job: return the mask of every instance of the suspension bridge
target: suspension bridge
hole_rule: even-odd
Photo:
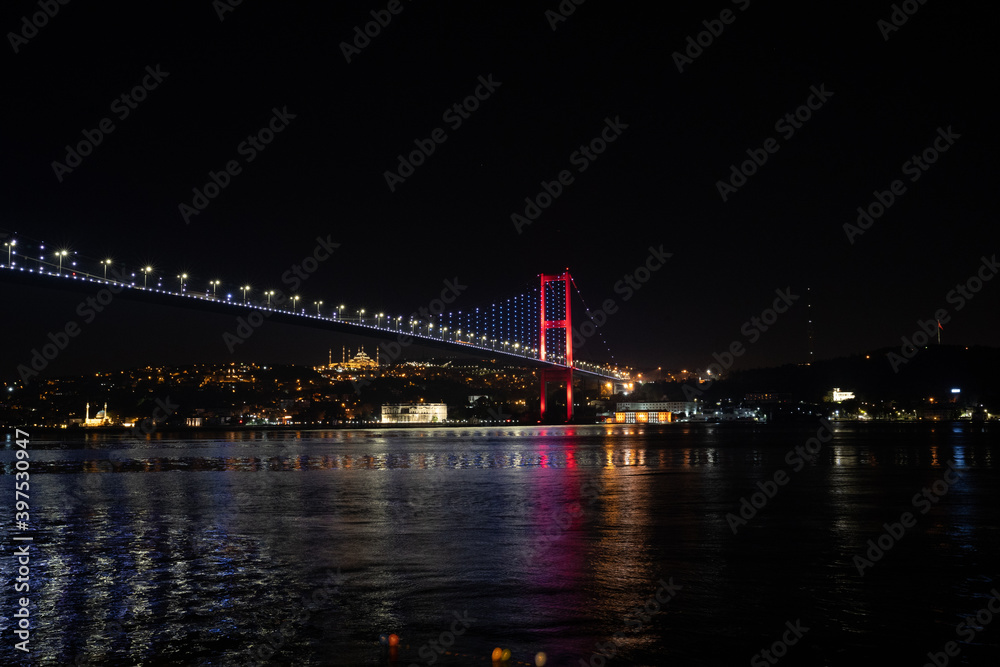
[[[17,238],[4,241],[5,257],[0,257],[0,273],[7,281],[71,288],[91,292],[106,288],[118,298],[122,297],[218,312],[237,312],[249,326],[267,319],[382,339],[384,349],[400,349],[399,345],[417,345],[484,358],[505,358],[540,370],[541,385],[541,414],[545,418],[547,384],[566,385],[566,420],[573,418],[573,382],[575,376],[627,382],[629,373],[613,364],[581,360],[574,357],[574,337],[582,338],[574,328],[572,318],[574,296],[586,307],[568,268],[562,274],[539,274],[537,286],[483,307],[447,310],[447,295],[408,315],[392,315],[356,307],[345,313],[345,306],[321,299],[304,304],[300,295],[252,288],[249,284],[234,285],[218,280],[206,281],[205,289],[191,289],[196,280],[187,273],[178,274],[174,283],[148,265],[131,272],[109,260],[86,260],[64,250],[46,252],[42,242],[29,246]],[[590,322],[585,340],[600,332]]]

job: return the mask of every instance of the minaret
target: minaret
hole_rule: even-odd
[[[811,301],[811,288],[807,288],[807,327],[808,349],[808,359],[807,363],[811,364],[814,359],[814,331],[812,318]]]
[[[89,422],[89,402],[87,402],[86,404],[85,423],[84,421],[85,424]]]
[[[104,416],[102,422],[103,423],[108,421],[107,408],[107,404],[105,401],[104,408],[104,413],[103,411]]]

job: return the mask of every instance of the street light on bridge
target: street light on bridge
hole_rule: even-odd
[[[221,281],[217,280],[213,280],[215,281],[210,281],[210,285],[212,288],[212,293],[213,297],[216,297],[217,287],[219,285]]]
[[[273,290],[265,292],[265,293],[267,297],[267,306],[270,307],[270,303],[271,297],[275,292]]]
[[[189,274],[183,273],[177,276],[180,282],[180,292],[183,293],[184,289],[184,282],[187,278]]]
[[[142,269],[142,271],[144,275],[144,290],[147,286],[147,278],[149,273],[152,272],[153,268],[151,266],[147,266]]]
[[[16,243],[16,239],[4,243],[8,248],[8,267],[12,267],[12,250]]]
[[[384,314],[382,313],[378,313],[377,318],[377,328],[380,328],[381,324],[380,325],[381,320],[384,316]]]
[[[342,316],[343,310],[345,307],[343,304],[338,307],[339,312],[338,319],[342,319]]]
[[[107,280],[107,272],[108,266],[112,264],[113,260],[111,259],[106,259],[101,262],[104,266],[104,279]]]
[[[322,307],[323,301],[318,301],[313,303],[316,305],[317,311],[317,316],[321,315],[320,309],[321,305]]]
[[[359,324],[364,322],[363,321],[363,317],[365,310],[366,309],[359,309],[358,313],[358,320]]]
[[[296,295],[291,297],[292,301],[292,311],[295,312],[295,309],[297,305],[297,301],[301,298],[299,295]]]
[[[62,261],[63,257],[64,257],[68,254],[68,250],[62,250],[55,253],[59,260],[59,273],[61,276]]]
[[[247,291],[251,290],[251,285],[246,285],[241,287],[241,288],[243,292],[243,302],[245,306],[247,302]]]

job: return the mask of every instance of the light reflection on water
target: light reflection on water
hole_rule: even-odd
[[[954,637],[955,620],[994,585],[1000,487],[991,451],[997,435],[981,428],[836,427],[835,439],[799,472],[791,472],[785,454],[816,432],[816,426],[558,427],[241,433],[180,439],[157,433],[141,447],[95,433],[75,442],[32,441],[32,521],[38,529],[32,563],[33,645],[37,664],[236,664],[267,648],[266,637],[283,628],[287,633],[272,661],[280,664],[392,665],[374,640],[382,632],[398,632],[404,641],[396,664],[423,663],[419,648],[448,629],[457,612],[478,619],[456,640],[455,651],[478,657],[437,655],[436,665],[481,664],[495,645],[509,646],[522,661],[545,649],[552,665],[576,665],[611,640],[623,664],[743,663],[779,635],[785,621],[803,616],[813,623],[808,639],[781,664],[850,664],[884,650],[895,659],[915,661]],[[858,576],[852,558],[911,506],[911,497],[936,479],[950,459],[964,477],[865,577]],[[734,535],[726,518],[779,469],[792,479]],[[684,587],[664,609],[640,623],[635,615],[668,577]],[[4,493],[13,487],[11,457],[4,458]],[[336,593],[324,594],[331,574],[340,571]],[[996,646],[965,647],[962,660]],[[0,660],[16,658],[9,641],[0,648]],[[14,572],[10,557],[0,563],[7,582]]]

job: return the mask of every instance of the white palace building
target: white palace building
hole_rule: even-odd
[[[443,403],[413,403],[409,404],[388,404],[382,406],[382,423],[439,423],[447,420],[447,405]]]

